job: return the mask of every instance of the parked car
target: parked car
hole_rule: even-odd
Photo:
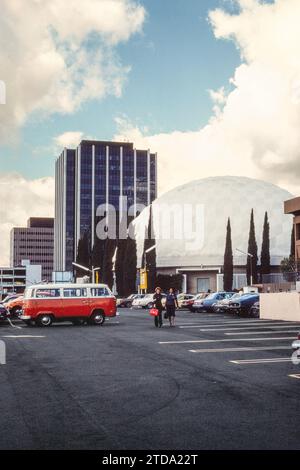
[[[8,311],[9,311],[11,317],[14,318],[19,317],[22,312],[24,298],[23,294],[18,296],[14,296],[4,300],[3,303]]]
[[[132,307],[135,308],[140,308],[138,307],[151,309],[153,307],[154,303],[153,298],[154,294],[152,293],[148,293],[150,294],[146,294],[141,298],[135,298],[132,303]],[[162,299],[162,304],[164,307],[166,300],[166,295],[164,294],[162,294],[163,298]]]
[[[192,307],[196,299],[197,300],[203,299],[209,295],[208,293],[198,293],[200,294],[193,295],[192,298],[189,299],[182,302],[182,308],[186,308],[192,312]]]
[[[20,296],[24,296],[22,295],[24,294],[11,293],[7,294],[5,298],[2,301],[2,303],[5,303],[12,300],[19,298]]]
[[[213,307],[213,311],[216,313],[224,313],[228,311],[229,302],[233,300],[237,300],[244,294],[236,293],[230,297],[226,297],[216,302],[214,306]]]
[[[228,311],[231,313],[239,315],[251,315],[251,308],[255,303],[259,301],[259,294],[255,293],[248,293],[250,294],[245,294],[240,297],[240,299],[234,299],[231,301],[229,301],[228,307]]]
[[[195,311],[199,313],[203,311],[209,312],[214,311],[214,307],[217,302],[223,299],[233,297],[231,296],[235,293],[231,292],[217,292],[209,294],[207,297],[204,298],[196,299],[191,307],[191,311]]]
[[[260,305],[259,301],[258,301],[254,303],[250,309],[250,316],[255,318],[259,318],[260,316]]]
[[[23,305],[23,311],[20,318],[29,325],[33,322],[40,326],[50,326],[53,322],[70,321],[74,324],[78,325],[86,322],[95,325],[102,325],[107,317],[112,317],[116,316],[116,299],[107,285],[103,284],[58,284],[44,284],[31,286],[25,290]]]
[[[293,353],[292,359],[295,364],[298,365],[299,365],[300,361],[300,334],[299,332],[297,339],[293,341],[292,345]]]
[[[177,297],[179,308],[186,309],[188,309],[195,296],[192,294],[179,294]]]
[[[2,303],[0,303],[0,322],[3,322],[7,320],[8,315],[9,315],[7,310],[4,304]]]
[[[131,308],[132,306],[133,300],[137,298],[143,298],[144,296],[144,294],[131,294],[129,297],[117,299],[117,306],[121,308]]]

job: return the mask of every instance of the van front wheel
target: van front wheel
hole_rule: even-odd
[[[51,326],[51,325],[53,321],[52,316],[47,314],[44,314],[39,316],[36,322],[38,326],[43,327],[47,327]]]
[[[105,320],[105,316],[103,312],[99,311],[95,311],[91,316],[89,322],[91,324],[100,326],[104,324]]]

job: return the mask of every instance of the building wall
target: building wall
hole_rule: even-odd
[[[300,321],[300,294],[297,292],[286,292],[282,293],[266,293],[260,294],[260,318],[265,319],[281,320],[290,321]]]
[[[48,228],[38,227],[32,228],[22,228],[13,228],[11,232],[11,266],[21,266],[23,260],[29,260],[32,265],[42,265],[42,278],[51,282],[53,267],[54,243],[54,228]]]
[[[9,293],[23,293],[26,287],[34,283],[39,283],[41,280],[41,265],[32,265],[29,263],[25,265],[18,267],[0,267],[0,300],[5,297]]]
[[[157,196],[156,173],[156,155],[147,151],[135,150],[132,143],[105,142],[99,141],[82,141],[76,150],[65,149],[56,162],[55,179],[55,254],[54,271],[72,270],[72,262],[76,257],[78,242],[85,232],[88,234],[92,250],[95,238],[95,232],[98,220],[97,209],[102,203],[106,209],[108,204],[113,205],[118,214],[120,196],[127,196],[127,209],[138,204],[149,205]]]
[[[207,270],[196,270],[190,271],[188,268],[186,269],[178,267],[180,268],[180,274],[186,274],[187,284],[187,293],[196,293],[200,292],[199,286],[206,292],[209,288],[212,292],[217,290],[217,275],[220,270],[213,270],[208,268]],[[157,272],[160,274],[169,275],[176,274],[176,268],[158,268]]]
[[[223,266],[208,266],[197,270],[197,268],[177,266],[179,267],[158,267],[156,271],[160,274],[169,275],[175,275],[178,269],[181,274],[185,274],[187,283],[187,293],[196,293],[209,290],[208,289],[212,291],[223,290],[223,274],[220,272]],[[246,266],[235,266],[234,269],[233,289],[239,289],[245,286],[247,282],[246,277]],[[276,273],[280,270],[278,266],[272,266],[272,273]]]

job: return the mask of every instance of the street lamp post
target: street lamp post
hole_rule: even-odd
[[[92,265],[92,269],[89,268],[74,262],[72,262],[72,265],[79,268],[83,270],[91,273],[92,275],[92,283],[95,283],[95,272],[100,270],[102,268],[98,267],[93,267]]]
[[[254,255],[247,252],[245,252],[237,248],[236,247],[236,251],[237,251],[247,256],[248,257],[250,257],[250,284],[252,287],[253,283],[253,259]]]

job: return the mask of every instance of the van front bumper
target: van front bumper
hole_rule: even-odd
[[[20,319],[26,321],[31,320],[31,316],[27,315],[22,315],[21,314]]]

